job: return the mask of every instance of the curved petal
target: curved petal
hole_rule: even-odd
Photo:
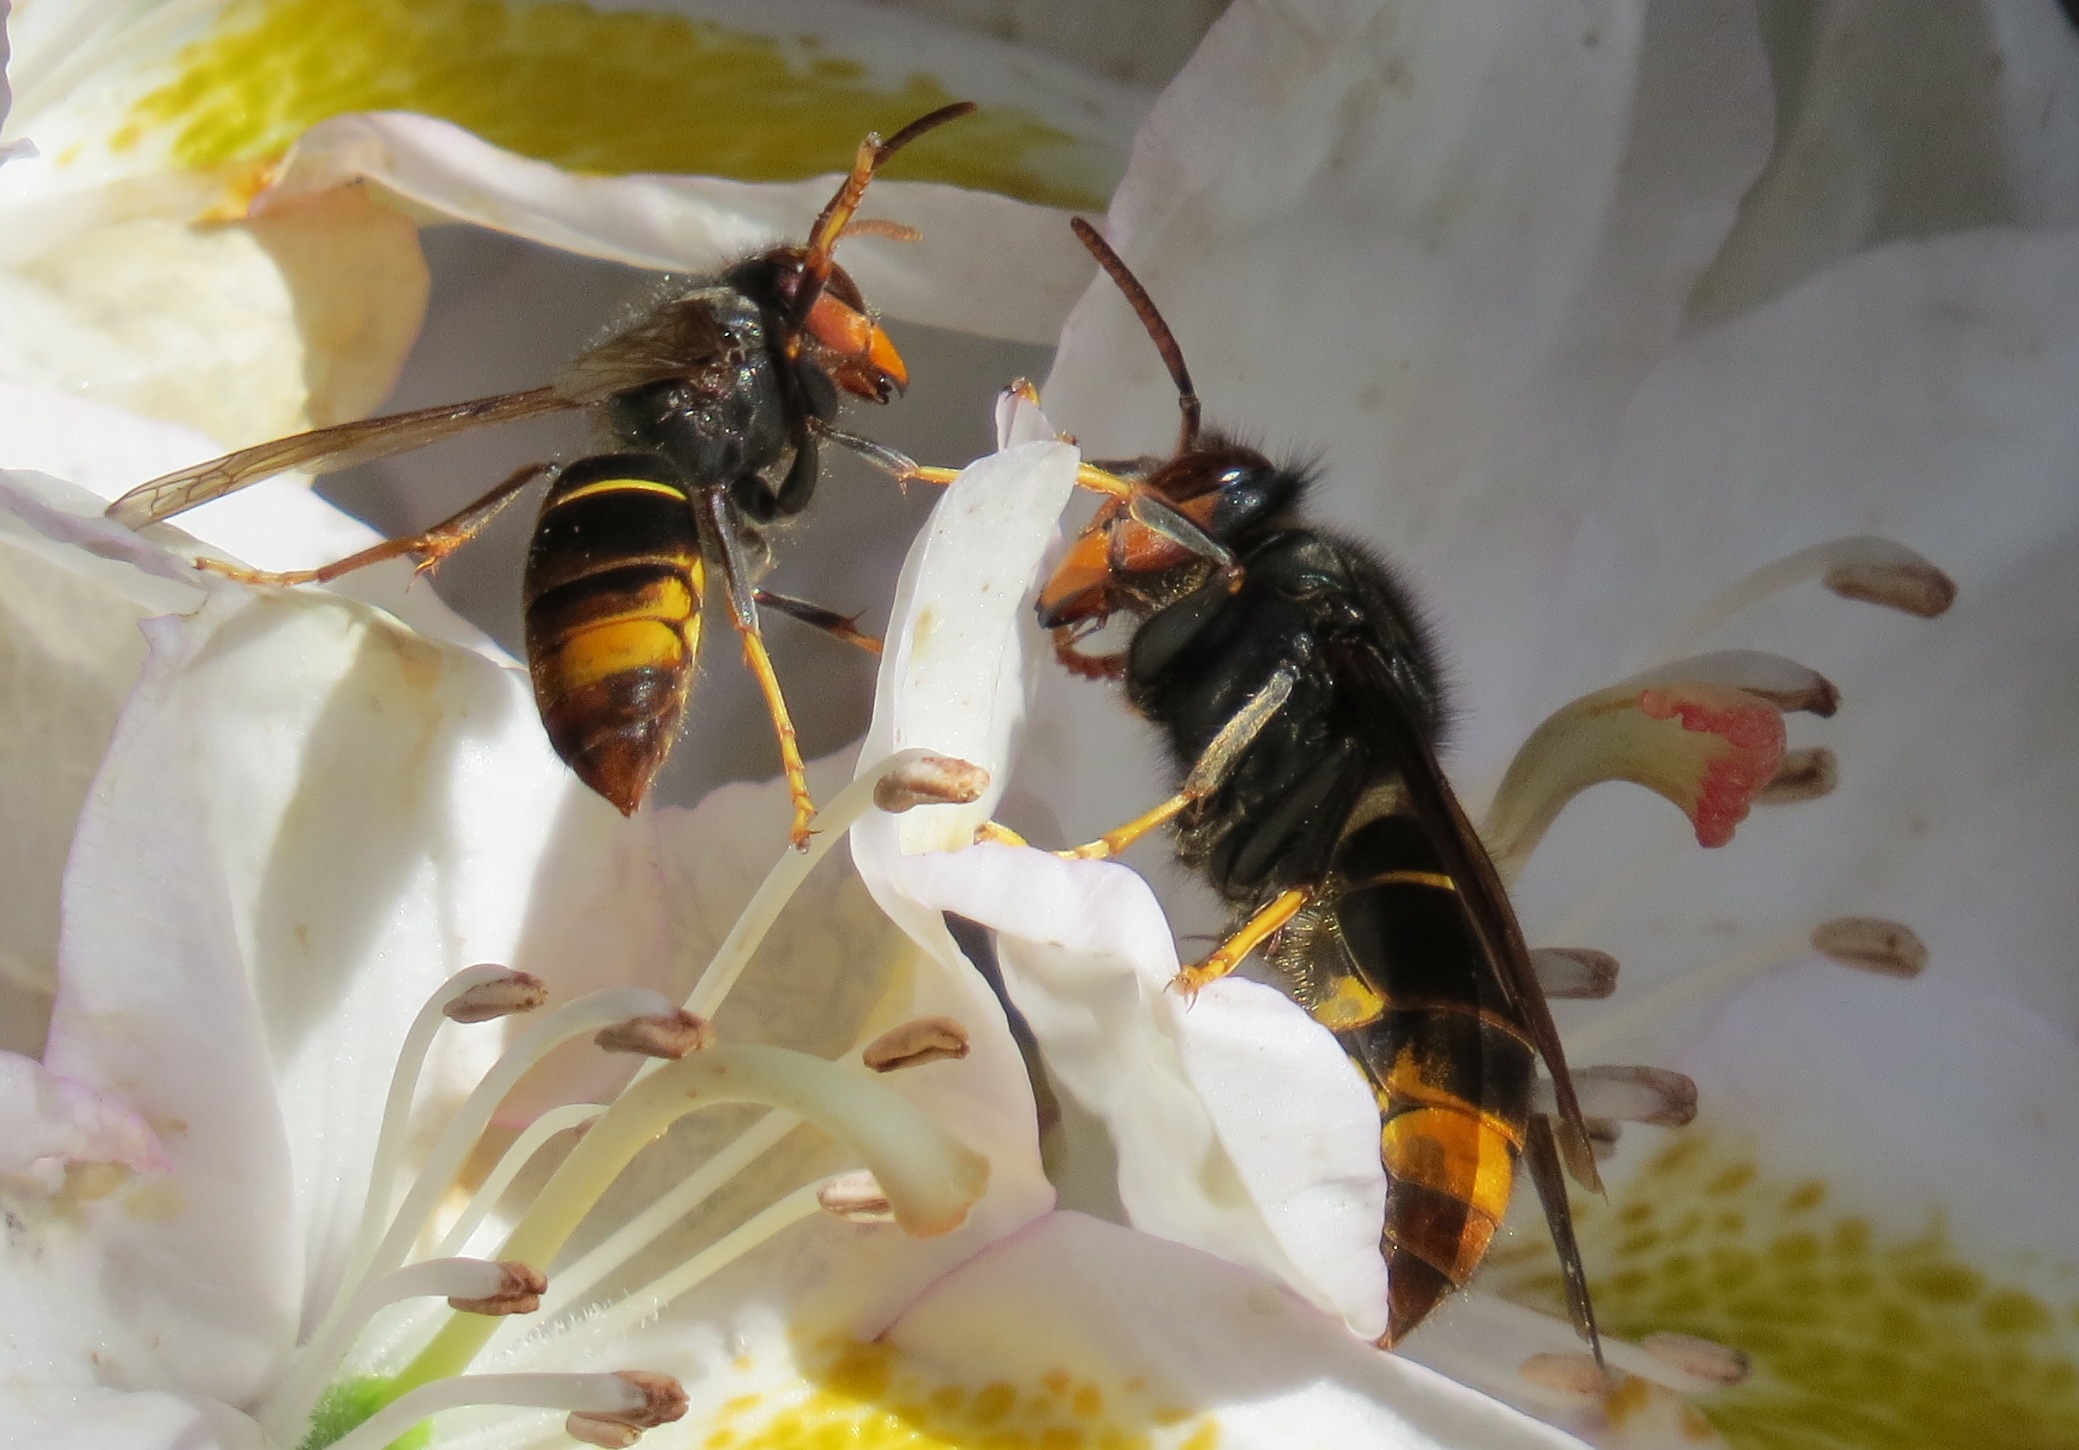
[[[1831,0],[1817,4],[1762,8],[1762,29],[1778,99],[1778,133],[1769,163],[1742,204],[1740,218],[1690,303],[1693,321],[1720,320],[1751,307],[1858,251],[1892,241],[2007,223],[2062,226],[2078,219],[2079,148],[2070,141],[2079,112],[2079,33],[2055,7],[2030,0],[1972,0],[1910,19],[1865,0]]]
[[[999,450],[965,469],[946,492],[907,558],[896,593],[877,686],[873,721],[861,748],[861,770],[874,770],[897,751],[923,749],[966,761],[988,772],[984,790],[972,804],[922,805],[900,816],[873,811],[853,829],[852,850],[861,877],[887,915],[951,975],[980,983],[936,911],[913,900],[904,877],[905,854],[965,846],[1000,799],[1009,773],[1013,740],[1023,720],[1029,676],[1027,662],[1037,633],[1025,609],[1026,588],[1054,534],[1061,507],[1073,487],[1075,448],[1052,440],[1052,427],[1025,401],[1015,400],[998,409]]]
[[[884,1337],[905,1362],[969,1377],[987,1374],[1019,1386],[1054,1384],[1061,1400],[1085,1399],[1106,1422],[1144,1433],[1157,1442],[1271,1448],[1305,1444],[1413,1447],[1569,1446],[1579,1443],[1402,1358],[1379,1353],[1330,1320],[1229,1263],[1079,1215],[1058,1212],[979,1257],[931,1289]]]
[[[537,912],[554,901],[553,849],[568,837],[637,831],[577,785],[546,747],[524,681],[471,654],[430,644],[336,598],[220,590],[195,618],[153,623],[154,652],[103,765],[67,871],[68,922],[47,1065],[126,1101],[157,1127],[177,1119],[175,1205],[151,1218],[110,1212],[106,1238],[150,1262],[134,1276],[134,1292],[192,1315],[190,1300],[258,1299],[233,1317],[263,1339],[293,1328],[307,1281],[323,1286],[357,1220],[377,1113],[406,1024],[432,986],[473,961],[521,962],[555,983],[573,957],[598,970],[648,949],[655,929],[647,919],[602,924],[581,943],[543,943]],[[170,1352],[213,1356],[191,1385],[249,1372],[194,1333],[165,1335]],[[495,1048],[495,1031],[480,1030],[453,1051],[461,1086],[475,1079],[467,1061]]]
[[[254,1422],[226,1405],[195,1395],[158,1391],[62,1390],[44,1388],[22,1396],[16,1389],[0,1400],[0,1435],[12,1443],[33,1444],[53,1450],[270,1450],[265,1437]]]
[[[263,7],[203,3],[168,12],[67,17],[60,7],[32,6],[33,26],[18,36],[16,126],[34,129],[59,162],[43,188],[78,188],[184,170],[236,195],[310,127],[339,114],[399,110],[440,117],[507,147],[577,172],[693,172],[761,180],[797,180],[848,154],[866,131],[897,125],[958,97],[978,100],[993,113],[966,154],[909,163],[933,179],[1059,201],[1096,200],[1111,186],[1148,93],[990,37],[882,8],[866,11],[832,0],[634,0],[542,12],[510,0],[340,10],[319,0],[274,0]]]
[[[1051,1076],[1107,1127],[1118,1152],[1120,1200],[1135,1228],[1219,1255],[1284,1282],[1370,1339],[1386,1328],[1386,1280],[1378,1245],[1387,1191],[1377,1141],[1378,1112],[1370,1092],[1328,1033],[1274,989],[1236,978],[1213,983],[1187,1006],[1169,987],[1178,965],[1168,925],[1147,886],[1134,874],[1107,863],[1065,861],[1034,851],[980,846],[964,852],[906,859],[902,880],[918,901],[993,927],[1006,987],[1035,1032]]]
[[[719,178],[666,175],[597,176],[574,173],[497,148],[450,123],[400,113],[344,116],[318,124],[299,143],[265,206],[369,179],[424,209],[575,253],[657,270],[705,272],[777,239],[800,239],[830,196],[837,178],[758,184]],[[904,320],[1032,342],[1051,341],[1089,275],[1090,263],[1067,231],[1064,212],[983,192],[896,180],[875,184],[868,210],[922,231],[915,243],[863,236],[844,243],[843,262],[876,308]]]
[[[912,547],[898,583],[877,686],[875,716],[861,748],[861,768],[868,769],[900,750],[923,749],[969,762],[990,773],[985,793],[969,805],[922,807],[890,821],[869,820],[855,837],[855,853],[871,885],[885,847],[906,852],[966,846],[1001,797],[1011,765],[1013,741],[1023,722],[1038,631],[1027,608],[1028,591],[1072,488],[1079,457],[1073,445],[1055,440],[1044,414],[1011,394],[999,411],[999,451],[972,464],[950,485]]]
[[[1626,401],[1679,326],[1690,288],[1717,248],[1766,149],[1769,107],[1763,58],[1744,11],[1622,3],[1585,14],[1557,7],[1400,7],[1353,2],[1305,9],[1248,2],[1230,9],[1154,110],[1110,216],[1112,234],[1175,329],[1213,421],[1323,465],[1319,513],[1392,550],[1435,611],[1448,657],[1531,636],[1522,604],[1549,587],[1585,501],[1595,495]],[[1072,316],[1046,395],[1054,415],[1100,457],[1168,446],[1175,399],[1137,322],[1103,282]],[[1146,800],[1151,754],[1072,682],[1049,679],[1043,699],[1056,739],[1038,742],[1072,836],[1110,827],[1120,798]],[[1482,659],[1463,681],[1462,726],[1471,756],[1499,760],[1517,708],[1510,673]]]

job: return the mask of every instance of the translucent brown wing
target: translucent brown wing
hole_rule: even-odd
[[[728,289],[708,289],[666,302],[631,327],[575,358],[558,376],[553,386],[558,395],[579,406],[601,401],[618,394],[655,383],[676,380],[698,381],[713,374],[720,380],[740,363],[743,344],[732,343],[714,310],[713,299],[738,296]]]
[[[1551,1121],[1542,1114],[1533,1114],[1526,1126],[1524,1160],[1541,1203],[1561,1269],[1563,1290],[1572,1323],[1591,1347],[1598,1367],[1604,1363],[1600,1333],[1588,1285]]]
[[[471,429],[583,406],[549,386],[336,425],[266,442],[153,479],[117,499],[107,510],[108,516],[132,528],[159,521],[278,474],[299,469],[324,473],[408,452]]]
[[[1497,871],[1448,783],[1430,741],[1415,724],[1416,717],[1377,641],[1354,631],[1331,629],[1322,631],[1323,646],[1340,678],[1368,703],[1367,718],[1391,753],[1414,817],[1420,821],[1458,889],[1484,957],[1520,1011],[1553,1080],[1558,1109],[1558,1145],[1572,1177],[1591,1192],[1603,1191],[1584,1119],[1549,1006],[1535,976],[1526,943]]]

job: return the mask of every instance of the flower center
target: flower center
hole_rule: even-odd
[[[1771,1351],[1776,1339],[1708,1306],[1753,1301],[1757,1277],[1686,1249],[1670,1254],[1661,1191],[1643,1187],[1700,1152],[1686,1136],[1620,1191],[1624,1207],[1614,1217],[1592,1202],[1580,1206],[1581,1238],[1618,1271],[1592,1275],[1595,1302],[1606,1329],[1645,1338],[1603,1342],[1614,1379],[1606,1378],[1559,1319],[1492,1294],[1464,1296],[1415,1347],[1418,1356],[1457,1376],[1590,1432],[1610,1428],[1683,1442],[1713,1443],[1717,1410],[1750,1376],[1746,1350]],[[1833,714],[1839,699],[1831,683],[1794,661],[1747,650],[1692,655],[1576,700],[1535,729],[1504,775],[1481,830],[1504,877],[1515,879],[1565,804],[1591,784],[1620,779],[1644,785],[1685,811],[1702,846],[1723,845],[1754,804],[1808,800],[1828,793],[1837,773],[1831,750],[1786,748],[1784,713]],[[1566,1035],[1570,1058],[1587,1060],[1679,1011],[1693,1010],[1755,977],[1810,954],[1877,975],[1915,977],[1926,964],[1926,949],[1909,927],[1876,918],[1847,917],[1778,932],[1708,967],[1646,990]],[[1955,587],[1929,562],[1890,541],[1859,537],[1805,549],[1740,580],[1671,630],[1670,647],[1691,650],[1738,612],[1781,590],[1816,577],[1836,594],[1927,618],[1947,609]],[[1599,1157],[1614,1152],[1623,1121],[1680,1127],[1697,1115],[1696,1085],[1680,1074],[1644,1066],[1576,1066],[1573,1076]],[[1548,947],[1532,953],[1535,973],[1551,998],[1600,999],[1616,992],[1618,963],[1591,948]],[[1535,1302],[1554,1302],[1563,1284],[1543,1243],[1498,1247],[1483,1270],[1490,1286]],[[1680,1283],[1658,1285],[1694,1313],[1640,1313],[1650,1287],[1635,1260],[1658,1250]],[[1753,1171],[1719,1176],[1712,1191],[1727,1197],[1744,1192]],[[1697,1241],[1708,1214],[1683,1214],[1672,1236]],[[1625,893],[1662,864],[1653,858],[1624,873]],[[1808,1236],[1779,1241],[1793,1257],[1818,1243]],[[1566,932],[1588,934],[1592,910],[1563,925]],[[1814,1286],[1783,1287],[1787,1301],[1803,1302]],[[1553,1111],[1551,1084],[1540,1084],[1542,1111]],[[1741,1227],[1742,1214],[1721,1210],[1716,1221]],[[1516,1364],[1514,1377],[1496,1375],[1496,1361]]]
[[[755,895],[682,1009],[643,989],[607,989],[548,1010],[538,981],[498,967],[473,967],[442,985],[409,1029],[388,1096],[362,1224],[338,1293],[258,1413],[276,1442],[368,1450],[388,1444],[430,1416],[465,1406],[563,1410],[569,1434],[588,1443],[622,1445],[686,1412],[686,1393],[671,1377],[636,1367],[613,1373],[469,1373],[506,1318],[547,1312],[530,1342],[530,1359],[553,1358],[558,1341],[595,1347],[611,1342],[791,1225],[824,1212],[861,1224],[891,1222],[918,1236],[956,1229],[985,1190],[989,1165],[877,1079],[877,1075],[965,1054],[966,1030],[946,1017],[903,1024],[834,1062],[778,1046],[717,1042],[708,1022],[815,861],[875,804],[945,800],[943,763],[910,751],[842,792],[821,816],[809,852],[788,851]],[[801,1184],[717,1239],[607,1303],[591,1293],[806,1121],[843,1142],[862,1166]],[[508,1092],[549,1051],[580,1036],[647,1060],[612,1104],[572,1104],[541,1115],[499,1157],[429,1255],[414,1256]],[[572,1232],[638,1154],[684,1115],[722,1104],[753,1104],[770,1110],[738,1138],[548,1279]],[[393,1189],[403,1163],[410,1107],[429,1048],[442,1025],[537,1013],[445,1124],[401,1195]],[[574,1129],[583,1134],[484,1258],[469,1255],[500,1199],[549,1140]],[[449,1314],[424,1307],[445,1297]]]

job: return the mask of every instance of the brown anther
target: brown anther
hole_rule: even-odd
[[[874,803],[883,812],[898,813],[926,804],[967,804],[978,799],[989,784],[989,773],[981,767],[957,758],[933,755],[917,759],[888,772],[875,784]]]
[[[1538,948],[1531,952],[1531,964],[1539,985],[1548,999],[1587,1000],[1605,1000],[1615,992],[1619,972],[1619,962],[1608,953],[1586,948]]]
[[[682,1419],[690,1404],[681,1383],[671,1376],[648,1371],[630,1370],[617,1372],[616,1377],[634,1388],[641,1396],[641,1403],[627,1411],[572,1412],[566,1419],[566,1433],[583,1443],[620,1450],[635,1444],[645,1430]]]
[[[1838,759],[1833,751],[1825,747],[1804,747],[1786,751],[1776,773],[1754,798],[1760,804],[1784,804],[1816,799],[1831,793],[1838,785]]]
[[[449,1020],[463,1024],[478,1023],[534,1010],[546,1002],[549,994],[546,984],[531,974],[521,971],[491,967],[503,973],[500,977],[473,985],[448,1002],[442,1010]]]
[[[604,1450],[625,1450],[638,1442],[643,1432],[628,1426],[594,1416],[573,1413],[566,1417],[565,1431],[568,1436],[580,1443],[600,1447]]]
[[[1680,1127],[1695,1119],[1698,1097],[1695,1081],[1685,1074],[1667,1069],[1642,1065],[1598,1065],[1574,1071],[1573,1077],[1586,1109],[1606,1118],[1666,1127]]]
[[[502,1283],[493,1293],[479,1297],[450,1296],[446,1302],[454,1311],[495,1317],[534,1313],[540,1306],[540,1299],[547,1286],[546,1276],[539,1270],[521,1261],[498,1261],[495,1266],[502,1273]]]
[[[1814,949],[1838,964],[1883,975],[1904,978],[1918,977],[1928,965],[1927,947],[1911,929],[1899,923],[1875,917],[1845,917],[1826,921],[1813,929],[1810,939]]]
[[[1751,1374],[1751,1361],[1746,1353],[1704,1338],[1672,1332],[1658,1332],[1645,1336],[1640,1342],[1641,1347],[1658,1360],[1700,1381],[1716,1386],[1728,1387],[1742,1383]]]
[[[717,1035],[709,1021],[681,1009],[672,1013],[634,1017],[602,1029],[593,1037],[596,1044],[605,1051],[629,1053],[668,1060],[677,1060],[713,1045]]]
[[[1608,1376],[1589,1354],[1570,1352],[1545,1352],[1532,1355],[1519,1366],[1519,1374],[1526,1380],[1540,1387],[1584,1398],[1600,1397],[1609,1387]]]
[[[1759,650],[1726,650],[1694,656],[1663,664],[1633,677],[1628,683],[1646,684],[1696,681],[1734,688],[1768,701],[1781,711],[1809,713],[1822,718],[1831,717],[1839,707],[1839,689],[1813,669],[1787,657]]]
[[[1682,1126],[1694,1118],[1697,1108],[1697,1090],[1694,1081],[1681,1072],[1641,1065],[1599,1065],[1573,1069],[1571,1077],[1584,1113],[1614,1122],[1635,1122],[1658,1126]],[[1533,1105],[1539,1112],[1556,1112],[1556,1095],[1550,1079],[1539,1078],[1534,1085]]]
[[[1869,540],[1863,557],[1843,561],[1830,568],[1824,576],[1825,588],[1844,598],[1871,603],[1924,618],[1938,617],[1953,604],[1958,588],[1946,574],[1922,556],[1890,541]]]
[[[964,1059],[969,1053],[969,1039],[966,1029],[958,1022],[948,1017],[935,1016],[914,1019],[891,1029],[866,1046],[862,1054],[863,1065],[876,1072],[886,1073],[939,1061]]]
[[[893,1206],[877,1179],[869,1170],[860,1169],[833,1177],[818,1190],[818,1203],[823,1210],[849,1222],[875,1224],[896,1222]]]

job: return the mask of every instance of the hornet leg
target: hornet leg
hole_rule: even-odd
[[[418,572],[428,572],[476,535],[528,485],[538,477],[555,472],[558,465],[537,463],[521,468],[490,491],[455,514],[419,534],[381,542],[355,554],[314,569],[278,572],[254,570],[212,559],[196,559],[196,567],[252,586],[287,586],[327,582],[364,567],[400,556],[416,557]]]
[[[707,548],[722,575],[733,624],[739,635],[746,664],[759,686],[771,718],[794,812],[789,838],[797,850],[806,850],[814,809],[793,723],[763,640],[747,562],[731,526],[731,511],[725,488],[710,486],[699,490],[697,516]]]

